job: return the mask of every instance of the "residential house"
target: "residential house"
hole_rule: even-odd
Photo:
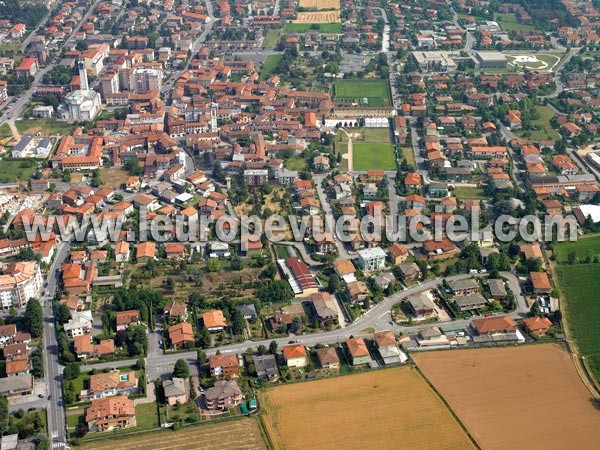
[[[212,355],[208,357],[208,362],[211,376],[212,376],[218,379],[227,378],[234,378],[239,376],[239,365],[237,355],[233,354],[220,354],[218,355]]]
[[[86,411],[85,420],[89,430],[100,432],[127,428],[136,426],[136,419],[134,402],[124,395],[117,396],[93,400],[91,405]]]
[[[476,280],[472,278],[457,280],[453,280],[448,283],[448,286],[454,296],[462,296],[471,295],[477,293],[479,288],[479,284]]]
[[[408,259],[409,255],[408,249],[404,246],[398,243],[393,245],[387,249],[388,253],[391,263],[395,265],[404,263]]]
[[[75,336],[73,339],[74,350],[77,358],[85,360],[89,359],[98,358],[109,355],[114,353],[115,349],[114,341],[110,339],[102,340],[97,344],[92,344],[90,335],[89,334]]]
[[[222,311],[220,310],[212,310],[207,312],[203,313],[202,317],[204,326],[210,332],[220,332],[228,325]]]
[[[503,281],[499,279],[488,279],[488,285],[491,296],[492,299],[500,301],[505,300],[507,296],[507,291]]]
[[[174,301],[168,301],[165,305],[163,309],[163,313],[164,317],[167,322],[172,320],[182,322],[188,321],[187,320],[188,315],[186,303]]]
[[[89,310],[84,310],[86,311],[74,312],[72,313],[72,317],[63,327],[68,337],[73,338],[80,335],[89,334],[91,331],[93,324],[92,312]]]
[[[276,360],[275,355],[269,354],[264,355],[257,355],[253,356],[253,360],[256,372],[256,375],[260,378],[265,379],[269,381],[277,381],[279,377],[279,372]]]
[[[236,309],[240,311],[240,312],[244,318],[245,319],[251,322],[255,322],[257,320],[258,316],[255,305],[252,303],[248,303],[250,304],[236,305]]]
[[[393,331],[384,331],[380,332],[373,333],[373,337],[379,353],[385,365],[397,363],[402,363],[407,361],[407,356],[398,348],[395,336]]]
[[[220,380],[220,381],[215,382],[214,386],[206,390],[204,394],[204,398],[206,403],[206,407],[210,410],[224,410],[239,405],[243,399],[243,395],[237,383],[233,381]]]
[[[533,335],[544,336],[553,325],[551,321],[546,317],[531,317],[523,319],[523,323],[528,333]]]
[[[356,281],[356,269],[352,261],[348,260],[336,260],[333,264],[335,273],[344,281],[348,283]]]
[[[117,242],[115,249],[115,259],[117,263],[121,263],[126,262],[129,260],[130,256],[130,251],[128,242],[124,240]]]
[[[530,272],[530,280],[534,294],[538,295],[543,294],[550,294],[552,290],[552,286],[547,273],[543,272]]]
[[[5,347],[8,343],[14,339],[17,334],[16,325],[12,324],[7,325],[0,325],[0,347]]]
[[[349,355],[353,366],[368,364],[370,361],[370,356],[365,341],[361,338],[350,338],[345,341],[347,346]]]
[[[485,307],[488,303],[487,299],[479,293],[470,294],[459,296],[454,299],[454,303],[456,307],[458,312],[463,312],[470,311],[479,310]]]
[[[354,281],[346,284],[346,290],[351,303],[356,304],[363,304],[369,294],[369,289],[364,281]]]
[[[90,375],[89,380],[89,388],[81,391],[80,396],[80,400],[90,400],[103,398],[118,395],[130,395],[135,394],[138,390],[138,382],[135,371],[120,371],[116,370],[106,373],[99,373]]]
[[[130,325],[138,325],[140,322],[140,318],[139,311],[135,310],[129,310],[125,311],[118,311],[116,314],[116,332],[124,331],[128,329]]]
[[[421,294],[412,295],[406,300],[410,307],[412,312],[417,320],[424,320],[432,318],[437,316],[436,308],[433,302],[428,293],[419,293]]]
[[[169,339],[170,339],[172,348],[177,349],[184,348],[188,344],[193,344],[195,341],[192,325],[186,322],[182,322],[171,326],[168,329]]]
[[[338,322],[338,310],[335,297],[333,295],[326,292],[319,292],[311,295],[310,297],[313,311],[320,325],[336,325]]]
[[[307,363],[307,356],[305,347],[301,344],[294,344],[290,345],[287,345],[282,348],[284,359],[288,367],[292,367],[299,368],[305,367]]]
[[[404,282],[415,281],[419,279],[421,274],[420,268],[417,264],[413,262],[407,263],[406,262],[398,265],[398,270],[402,279]]]
[[[340,360],[335,347],[324,347],[315,349],[315,354],[319,363],[320,369],[331,370],[339,370],[340,364]]]
[[[162,385],[165,399],[168,405],[171,406],[178,404],[183,404],[188,402],[189,398],[187,389],[183,378],[174,377],[169,380],[165,380]]]
[[[361,268],[366,271],[378,270],[385,267],[386,252],[380,247],[371,247],[373,248],[364,249],[358,251],[358,263]]]

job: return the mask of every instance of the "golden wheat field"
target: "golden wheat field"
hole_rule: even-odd
[[[298,12],[296,20],[293,22],[300,23],[340,23],[340,10],[331,10],[333,11],[311,12]]]
[[[314,8],[318,10],[325,9],[340,9],[340,0],[299,0],[299,6],[303,8]]]
[[[275,387],[261,393],[263,423],[276,449],[294,450],[315,449],[323,450],[352,449],[362,450],[367,449],[390,450],[394,449],[429,450],[471,449],[475,448],[465,432],[446,408],[440,399],[416,370],[410,367],[397,368],[373,371],[360,374]]]

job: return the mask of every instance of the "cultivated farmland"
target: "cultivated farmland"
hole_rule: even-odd
[[[317,10],[328,9],[340,9],[340,0],[299,0],[298,6],[304,8],[311,9],[313,8]]]
[[[381,370],[354,375],[283,386],[270,389],[261,394],[265,426],[275,447],[288,450],[303,449],[360,449],[371,448],[380,450],[391,449],[466,449],[474,447],[466,434],[440,400],[416,371],[408,366],[393,369]]]
[[[340,23],[340,10],[330,10],[332,11],[312,12],[301,12],[297,13],[297,17],[295,22],[300,23]]]
[[[232,421],[189,427],[176,431],[166,431],[142,434],[122,439],[113,439],[85,444],[78,448],[85,450],[175,450],[180,449],[191,450],[219,450],[224,448],[234,450],[267,450],[256,420],[251,418]]]
[[[600,437],[600,411],[594,407],[590,394],[580,380],[568,353],[554,343],[544,345],[435,352],[425,352],[412,355],[417,365],[450,406],[481,448],[488,450],[522,449],[535,450],[575,448],[579,450],[597,448]]]
[[[556,267],[560,289],[564,300],[563,306],[570,333],[574,339],[579,353],[586,358],[587,363],[596,381],[600,381],[600,268],[600,264],[576,264]]]

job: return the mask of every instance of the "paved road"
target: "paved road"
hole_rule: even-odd
[[[46,379],[48,383],[47,397],[48,401],[48,427],[52,448],[58,449],[65,448],[67,439],[64,407],[62,389],[62,367],[59,362],[58,347],[52,307],[52,301],[58,282],[57,270],[69,254],[70,245],[67,241],[59,244],[53,263],[48,272],[47,287],[42,298],[44,315],[44,343],[46,351],[44,353],[46,372]]]
[[[315,334],[297,336],[291,335],[282,338],[274,339],[280,347],[292,341],[298,340],[309,347],[319,344],[328,344],[339,343],[351,336],[357,336],[370,337],[372,328],[378,331],[392,330],[397,334],[413,334],[427,328],[441,325],[437,323],[425,324],[421,326],[402,326],[392,323],[390,313],[393,306],[402,300],[410,296],[436,287],[441,284],[441,279],[437,278],[411,287],[386,298],[358,319],[344,328]],[[196,364],[197,355],[195,351],[172,353],[163,355],[157,354],[150,355],[146,360],[146,372],[149,380],[169,377],[177,360],[184,359],[190,364]],[[517,310],[509,315],[514,319],[525,317],[529,311],[522,293],[517,277],[507,271],[500,274],[507,278],[509,286],[515,295],[517,302]],[[272,340],[252,341],[247,340],[241,343],[222,346],[205,350],[206,355],[212,355],[219,351],[223,354],[232,353],[242,353],[249,349],[255,349],[261,345],[268,347]],[[135,364],[135,359],[82,366],[82,371],[88,371],[94,368],[98,369],[113,368]],[[449,281],[470,278],[470,273],[445,277]],[[468,326],[470,320],[458,320],[451,323],[456,325]]]

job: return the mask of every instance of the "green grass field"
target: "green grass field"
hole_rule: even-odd
[[[4,139],[7,138],[12,137],[12,134],[9,126],[7,123],[3,123],[5,124],[0,125],[0,139]]]
[[[386,106],[390,105],[390,98],[388,82],[384,80],[345,80],[334,83],[333,88],[333,95],[336,100],[341,101],[348,101],[361,102],[363,98],[368,98],[368,106]]]
[[[281,36],[281,29],[268,29],[264,38],[262,47],[266,49],[267,48],[273,48],[278,42]]]
[[[456,186],[454,191],[454,195],[458,198],[462,200],[471,199],[481,200],[486,198],[485,194],[482,189],[478,187],[474,187]]]
[[[396,166],[394,154],[393,146],[389,144],[375,143],[353,143],[353,168],[357,171],[364,171],[372,169],[396,170]]]
[[[38,119],[28,120],[23,120],[15,121],[16,127],[20,134],[31,134],[39,132],[46,135],[64,135],[71,134],[75,127],[73,124],[55,119]]]
[[[520,137],[530,139],[534,141],[545,140],[554,140],[556,141],[560,139],[560,135],[551,127],[550,121],[555,114],[548,106],[537,105],[536,108],[539,114],[539,118],[531,122],[532,127],[540,128],[537,130],[521,130],[514,133]]]
[[[498,14],[495,16],[495,20],[499,25],[503,31],[525,31],[534,29],[533,26],[519,23],[515,15],[513,14]]]
[[[600,379],[600,264],[578,264],[572,265],[558,266],[556,270],[560,287],[564,301],[562,306],[571,334],[575,341],[580,354],[586,358],[593,376],[598,382]]]
[[[578,259],[583,260],[588,256],[593,257],[600,254],[600,235],[594,235],[590,236],[586,236],[578,237],[577,241],[567,241],[558,243],[554,245],[554,254],[558,262],[566,262],[568,258],[568,254],[572,251],[575,251]]]
[[[342,34],[342,25],[338,23],[321,24],[299,23],[286,23],[284,30],[287,33],[301,33],[311,31],[318,31],[321,33],[338,34]]]
[[[281,55],[269,55],[266,59],[260,71],[260,76],[262,80],[269,78],[274,72],[280,61],[282,57]]]
[[[390,128],[360,128],[359,131],[363,134],[365,142],[376,143],[383,143],[390,144]]]
[[[302,171],[306,169],[307,168],[307,164],[305,160],[300,158],[294,157],[292,158],[286,159],[284,163],[285,168],[289,169],[290,170]]]
[[[406,160],[408,165],[412,167],[416,166],[415,162],[414,153],[411,147],[401,147],[400,150],[401,154],[403,155]]]
[[[33,159],[0,159],[0,183],[10,183],[18,181],[28,181],[36,170],[37,166],[37,161]]]

